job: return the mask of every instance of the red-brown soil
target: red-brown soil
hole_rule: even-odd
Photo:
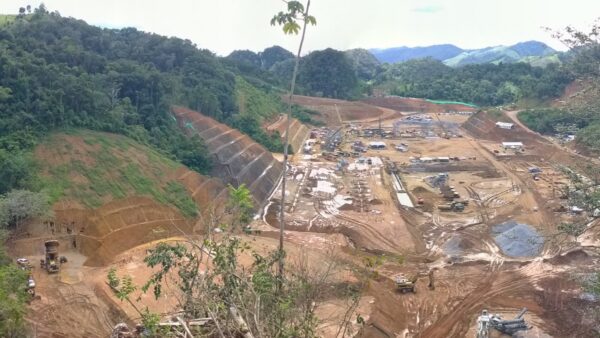
[[[316,111],[320,112],[322,120],[329,125],[340,125],[345,122],[369,120],[386,119],[392,116],[400,116],[393,110],[376,106],[360,101],[348,101],[335,99],[301,96],[294,96],[294,103]]]
[[[308,128],[298,120],[296,118],[292,118],[290,122],[290,126],[289,128],[290,132],[289,143],[291,147],[293,152],[296,153],[300,151],[302,147],[304,141],[308,135]],[[266,127],[266,130],[271,133],[277,131],[281,137],[283,143],[286,134],[287,116],[282,114],[273,122]]]
[[[434,104],[423,99],[413,98],[407,98],[388,96],[390,97],[375,97],[364,99],[362,101],[371,105],[382,107],[402,112],[436,113],[440,113],[452,111],[469,112],[473,112],[477,110],[476,108],[458,104]]]

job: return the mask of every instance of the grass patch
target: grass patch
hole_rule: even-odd
[[[156,187],[153,181],[144,175],[142,173],[138,166],[134,164],[128,164],[125,168],[121,169],[122,179],[130,185],[137,194],[142,195],[146,195],[159,196],[160,194],[156,191]],[[163,198],[160,202],[167,202]]]
[[[59,165],[47,167],[41,181],[43,189],[48,195],[53,203],[66,196],[76,200],[90,208],[97,208],[109,200],[120,199],[135,195],[142,195],[151,197],[158,202],[175,207],[186,217],[193,217],[197,215],[197,208],[195,202],[182,184],[176,181],[165,182],[166,171],[175,170],[182,166],[157,152],[136,143],[126,138],[79,130],[71,131],[81,138],[85,144],[95,146],[80,148],[67,143],[59,137],[52,136],[44,143],[47,150],[72,158]],[[134,153],[137,160],[131,160]]]
[[[166,197],[169,203],[175,206],[187,217],[195,217],[197,214],[197,207],[194,201],[190,195],[182,184],[176,181],[171,181],[167,183],[165,189]]]
[[[71,187],[71,182],[69,179],[69,168],[67,164],[50,168],[50,177],[41,177],[41,183],[43,187],[43,191],[48,195],[50,203],[52,204],[58,201],[62,197],[64,196],[65,191]]]
[[[12,15],[0,14],[0,27],[4,26],[11,23],[11,22],[15,21],[16,17],[16,15]]]

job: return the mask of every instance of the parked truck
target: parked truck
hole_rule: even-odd
[[[58,253],[59,243],[57,240],[49,240],[44,243],[45,247],[45,260],[41,260],[41,267],[46,269],[48,273],[55,273],[59,272],[61,264],[66,262],[67,260],[65,256],[59,257]]]
[[[455,202],[445,204],[441,204],[437,206],[438,210],[443,211],[453,211],[460,212],[464,211],[465,207],[465,205],[464,201],[453,201]]]

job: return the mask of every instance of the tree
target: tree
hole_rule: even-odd
[[[118,277],[114,269],[109,270],[107,281],[117,299],[129,302],[137,309],[131,297],[135,291],[150,292],[158,299],[162,298],[167,284],[179,291],[176,296],[186,319],[210,318],[210,324],[194,331],[194,336],[205,337],[271,337],[275,338],[292,337],[314,338],[319,323],[314,310],[324,298],[325,293],[330,293],[334,284],[333,276],[340,271],[338,267],[339,261],[331,252],[326,255],[327,259],[310,264],[304,254],[289,266],[290,273],[284,279],[280,279],[276,269],[279,259],[279,249],[265,255],[253,251],[239,236],[239,226],[247,224],[252,206],[250,193],[244,185],[237,188],[229,187],[229,199],[226,203],[226,218],[221,214],[210,214],[217,219],[201,219],[206,227],[205,232],[210,235],[201,242],[188,236],[177,244],[161,243],[149,251],[144,261],[154,271],[147,282],[139,288],[133,284],[129,276]],[[156,332],[156,317],[142,315],[146,331],[161,336],[167,336],[168,332]],[[356,305],[356,292],[362,285],[352,285],[352,290],[341,296],[353,296],[351,304]],[[252,264],[241,265],[239,258],[243,253],[252,256]],[[222,233],[213,236],[211,233],[215,223],[221,223]],[[348,323],[356,306],[350,308],[342,326]],[[339,330],[345,332],[345,327]]]
[[[344,52],[329,48],[322,51],[314,51],[303,59],[303,67],[300,73],[299,80],[314,95],[318,95],[333,98],[343,98],[347,99],[356,96],[358,92],[358,80],[351,62]]]
[[[16,266],[6,252],[4,245],[7,233],[2,229],[0,229],[0,336],[10,338],[24,338],[28,336],[25,327],[25,323],[24,316],[26,312],[26,303],[29,299],[29,295],[26,291],[27,279],[27,273]]]
[[[5,223],[0,225],[9,227],[14,229],[19,230],[22,222],[31,218],[42,216],[47,216],[51,213],[48,198],[45,194],[33,192],[25,190],[13,190],[5,195],[0,201],[0,214],[5,214]]]
[[[287,1],[287,12],[281,11],[272,18],[271,25],[282,25],[284,34],[297,34],[300,30],[299,22],[303,23],[301,36],[291,81],[288,102],[288,106],[285,137],[284,142],[284,154],[283,165],[284,171],[281,184],[282,194],[280,204],[279,224],[280,228],[279,241],[279,265],[278,270],[279,278],[283,279],[284,259],[284,255],[283,240],[285,224],[284,224],[286,179],[286,175],[288,160],[290,124],[291,124],[293,99],[301,53],[305,38],[306,30],[308,24],[316,25],[316,20],[313,16],[309,15],[310,4],[310,0],[307,0],[306,7],[299,1]]]
[[[238,215],[233,218],[238,220],[241,224],[247,224],[251,222],[253,213],[254,206],[252,201],[252,197],[251,193],[244,183],[240,185],[240,186],[236,188],[228,184],[229,197],[230,195],[229,202],[227,205],[227,212],[232,215]]]
[[[249,64],[259,68],[261,67],[261,59],[259,55],[249,50],[235,50],[227,56],[228,59],[235,60],[235,61]]]
[[[262,50],[264,51],[259,54],[261,62],[261,67],[264,69],[269,70],[276,64],[288,60],[294,60],[294,54],[283,48],[279,46],[273,46]]]

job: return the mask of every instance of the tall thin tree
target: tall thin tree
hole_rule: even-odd
[[[307,0],[305,7],[300,1],[291,1],[281,0],[287,4],[287,12],[281,11],[272,18],[271,25],[281,25],[285,34],[297,34],[301,31],[301,37],[295,60],[295,64],[292,76],[288,101],[288,106],[286,126],[284,141],[284,156],[283,160],[284,172],[282,177],[281,192],[282,190],[279,214],[279,225],[280,229],[279,240],[279,255],[278,274],[280,279],[283,278],[284,264],[284,244],[283,244],[285,224],[285,206],[286,184],[289,144],[289,133],[290,123],[292,116],[292,108],[296,79],[303,45],[308,24],[315,25],[316,21],[315,17],[309,15],[310,0]],[[302,27],[298,23],[302,22]]]

